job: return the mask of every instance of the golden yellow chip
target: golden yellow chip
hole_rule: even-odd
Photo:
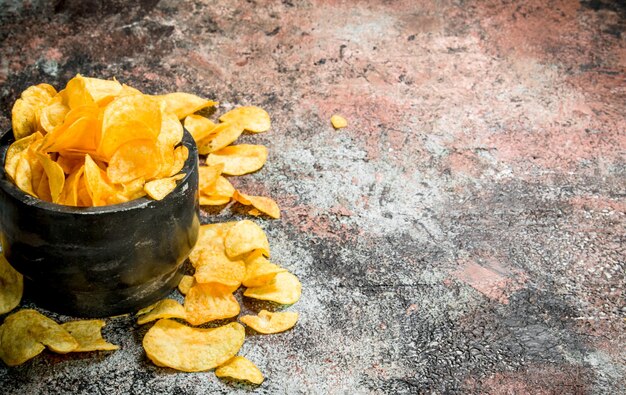
[[[214,152],[208,155],[206,161],[206,165],[214,165],[220,163],[224,163],[224,168],[223,173],[230,175],[241,175],[253,172],[259,170],[264,164],[267,158],[267,147],[260,145],[239,144],[239,145],[229,146]]]
[[[21,99],[17,99],[12,108],[12,128],[15,139],[18,140],[30,135],[37,130],[37,119],[36,115],[37,109],[34,105],[27,102]]]
[[[180,172],[183,168],[188,158],[189,152],[188,148],[183,145],[175,148],[174,153],[174,161],[172,166],[169,171],[168,176],[172,176]]]
[[[246,268],[245,263],[241,260],[231,260],[224,255],[223,251],[205,250],[201,252],[199,260],[195,265],[195,271],[194,276],[197,283],[205,284],[208,283],[217,283],[221,285],[229,291],[233,292],[238,289],[242,282],[246,273]]]
[[[189,258],[194,267],[198,264],[201,254],[206,250],[218,253],[218,252],[225,256],[224,237],[229,229],[233,227],[238,222],[232,221],[231,222],[219,223],[203,225],[200,227],[198,237],[196,244],[190,253]]]
[[[102,120],[102,138],[98,147],[98,151],[104,158],[108,159],[124,144],[132,140],[156,140],[160,132],[162,120],[159,102],[146,95],[133,95],[117,98],[105,107]]]
[[[66,84],[66,88],[62,91],[66,101],[71,110],[83,106],[96,106],[96,104],[89,92],[87,91],[85,79],[82,75],[78,74],[73,78]]]
[[[197,145],[200,145],[201,142],[212,134],[216,124],[207,118],[199,115],[193,115],[193,114],[186,117],[184,121],[184,125],[185,129],[187,129],[194,139]]]
[[[174,321],[164,319],[157,322],[146,334],[143,340],[143,346],[149,359],[158,366],[163,366],[186,372],[204,371],[217,367],[235,356],[243,344],[245,337],[245,331],[242,325],[238,323],[230,323],[220,327],[208,329],[192,328]]]
[[[240,317],[240,321],[260,333],[267,334],[272,334],[282,332],[292,328],[297,322],[299,316],[297,312],[270,312],[266,310],[261,310],[257,316],[247,315]]]
[[[250,215],[255,216],[261,216],[263,213],[259,210],[255,208],[251,208],[247,213]]]
[[[95,103],[101,106],[106,105],[122,92],[122,85],[116,80],[106,80],[102,79],[85,77],[81,76],[84,82],[85,89],[89,94]]]
[[[69,111],[69,107],[63,103],[61,95],[56,95],[46,106],[42,108],[39,116],[39,120],[42,128],[48,133],[52,133],[57,127],[63,124],[65,117]]]
[[[195,281],[194,277],[190,275],[184,275],[178,285],[178,289],[179,291],[182,295],[186,295],[189,291],[190,288],[194,285],[194,281]]]
[[[105,351],[110,351],[119,349],[119,346],[110,343],[102,338],[101,328],[105,326],[105,322],[102,320],[81,320],[77,321],[73,321],[61,324],[62,328],[69,332],[72,337],[78,342],[78,347],[71,352],[81,352],[96,351],[100,350]]]
[[[202,206],[217,206],[226,204],[230,202],[230,197],[210,196],[208,196],[200,195],[199,200],[199,204]]]
[[[264,380],[263,374],[261,372],[251,361],[241,356],[235,356],[224,364],[218,367],[215,371],[216,377],[224,377],[249,382],[253,384],[260,385]]]
[[[220,116],[219,121],[235,123],[239,125],[246,130],[256,133],[264,132],[270,129],[271,125],[269,114],[264,110],[255,106],[245,106],[236,108]]]
[[[162,121],[161,126],[161,130],[158,137],[159,144],[165,148],[172,149],[181,142],[184,134],[183,126],[178,119],[175,114],[168,111],[162,106],[161,109],[161,117]]]
[[[144,313],[145,310],[141,310],[138,314],[139,315],[137,323],[141,325],[160,319],[167,318],[176,318],[185,319],[186,315],[184,307],[178,302],[172,299],[164,299],[149,307],[150,307],[150,310]]]
[[[223,169],[224,165],[220,163],[216,165],[210,166],[198,166],[199,180],[199,186],[198,188],[200,192],[207,191],[209,192],[213,190],[213,188]]]
[[[23,191],[31,195],[36,196],[33,187],[32,182],[33,174],[30,161],[29,163],[28,152],[23,152],[20,156],[16,169],[15,176],[14,180],[16,185]]]
[[[16,169],[22,153],[27,150],[30,146],[43,138],[43,137],[39,131],[28,136],[18,140],[11,144],[7,151],[5,162],[5,170],[8,175],[13,179],[15,179]]]
[[[240,307],[238,302],[230,291],[224,287],[217,284],[212,283],[210,284],[196,284],[191,287],[185,298],[184,304],[186,315],[186,320],[193,325],[200,325],[211,321],[233,317],[238,315],[240,311]]]
[[[161,200],[175,189],[177,185],[176,181],[180,179],[180,176],[174,176],[172,177],[164,178],[151,181],[146,183],[144,187],[144,191],[152,198],[156,200]]]
[[[67,178],[64,184],[64,187],[59,198],[59,203],[70,206],[78,206],[78,190],[79,184],[84,173],[84,165],[83,165],[73,171]]]
[[[341,116],[339,115],[335,115],[331,116],[331,122],[334,128],[336,129],[345,128],[347,125],[347,120]]]
[[[264,255],[269,257],[270,253],[269,242],[263,230],[255,223],[249,220],[238,221],[236,225],[229,229],[224,238],[224,243],[226,255],[231,258],[236,258],[255,250],[260,250]]]
[[[283,272],[275,275],[275,276],[268,284],[258,287],[252,287],[245,290],[244,295],[245,296],[256,299],[272,301],[277,303],[286,305],[295,303],[299,300],[301,293],[301,285],[297,277],[288,272]]]
[[[136,312],[137,316],[143,315],[148,313],[154,309],[160,302],[161,301],[158,301],[154,303],[153,304],[143,308]]]
[[[34,310],[26,309],[17,312],[7,317],[0,328],[0,358],[9,366],[15,366],[21,364],[34,357],[43,351],[46,346],[52,351],[59,353],[67,353],[73,351],[78,348],[79,344],[67,331],[54,321],[46,317]]]
[[[47,179],[51,201],[55,203],[59,203],[59,198],[63,190],[65,179],[65,174],[61,166],[50,158],[47,154],[37,153],[37,157],[45,172]]]
[[[219,150],[227,146],[236,140],[243,132],[243,128],[238,124],[230,122],[225,122],[217,125],[212,131],[211,135],[200,142],[198,148],[200,154],[208,154]]]
[[[236,190],[226,178],[222,176],[218,176],[217,180],[212,184],[204,184],[200,192],[200,205],[216,205],[228,203]],[[220,164],[215,166],[222,166]]]
[[[242,284],[246,287],[258,287],[268,283],[279,273],[288,271],[287,270],[270,262],[263,256],[261,251],[255,251],[248,256],[245,261],[246,270],[244,279],[243,279]]]
[[[13,268],[6,259],[3,253],[0,257],[0,314],[6,313],[12,310],[20,303],[23,292],[23,276]]]
[[[120,191],[115,188],[108,179],[106,174],[95,162],[89,155],[85,155],[85,160],[84,177],[87,190],[94,206],[100,206],[109,204],[111,198],[117,196]]]
[[[54,201],[53,200],[50,191],[50,187],[47,176],[44,172],[38,185],[34,191],[35,191],[36,195],[37,196],[42,200],[50,202]]]
[[[233,199],[244,205],[251,205],[257,209],[261,212],[266,214],[271,217],[276,219],[280,218],[280,209],[277,204],[273,199],[267,197],[247,195],[237,191],[234,192]]]
[[[34,103],[40,104],[44,104],[57,94],[56,89],[52,86],[48,84],[43,83],[37,85],[28,87],[26,90],[21,93],[21,98],[27,101]]]
[[[180,120],[204,108],[210,107],[218,104],[217,102],[205,99],[202,98],[193,94],[177,92],[167,94],[156,96],[156,98],[165,104],[165,108],[170,112],[174,113]]]

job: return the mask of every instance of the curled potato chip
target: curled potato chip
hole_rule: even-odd
[[[336,129],[345,128],[347,125],[347,120],[341,116],[339,115],[335,115],[331,116],[331,122],[334,128]]]
[[[12,310],[20,303],[23,292],[23,276],[11,266],[2,253],[0,256],[0,314],[6,313]]]
[[[37,157],[44,170],[47,177],[47,181],[49,188],[50,198],[52,202],[57,203],[59,202],[59,198],[63,190],[65,179],[65,174],[61,166],[50,158],[47,154],[37,153]],[[43,197],[38,194],[41,199]]]
[[[282,332],[292,328],[297,322],[299,316],[297,312],[270,312],[266,310],[261,310],[257,316],[247,315],[240,317],[240,321],[260,333],[267,334],[272,334]]]
[[[255,223],[249,220],[238,221],[236,225],[229,229],[224,238],[224,243],[226,255],[231,258],[238,257],[255,250],[259,250],[266,256],[270,256],[269,242],[263,230]]]
[[[181,142],[184,134],[183,127],[174,113],[167,111],[162,104],[161,109],[161,117],[162,121],[161,126],[161,130],[158,136],[158,143],[166,149],[171,149]]]
[[[224,255],[222,251],[217,252],[209,250],[203,250],[199,259],[195,266],[196,270],[194,276],[197,283],[205,284],[206,283],[216,283],[221,285],[229,291],[234,292],[241,284],[246,273],[246,268],[245,263],[241,260],[231,260]]]
[[[34,310],[23,309],[7,317],[0,328],[0,358],[9,366],[15,366],[23,363],[39,354],[47,347],[57,353],[68,353],[78,348],[79,344],[67,331],[54,321]]]
[[[261,372],[253,363],[244,357],[240,356],[235,356],[224,364],[218,367],[215,371],[216,377],[225,377],[237,380],[246,381],[257,385],[261,384],[264,380],[263,374]]]
[[[63,91],[67,103],[71,110],[85,105],[95,106],[96,104],[93,98],[87,89],[85,79],[82,75],[78,74],[67,82],[66,87]]]
[[[202,166],[198,167],[199,177],[199,191],[201,192],[206,190],[211,192],[211,189],[215,184],[221,173],[223,169],[224,165],[220,163],[216,165],[210,166]]]
[[[275,275],[273,279],[268,283],[259,287],[252,287],[245,290],[244,295],[245,296],[256,299],[272,301],[277,303],[286,305],[295,303],[299,300],[301,293],[301,285],[297,277],[288,272],[282,272]]]
[[[84,88],[89,94],[95,103],[100,106],[104,106],[110,102],[122,92],[123,86],[116,80],[106,80],[102,79],[85,77],[81,76],[84,83]]]
[[[5,161],[5,170],[8,175],[13,179],[15,179],[16,169],[22,153],[28,149],[31,145],[38,141],[42,139],[43,137],[39,131],[28,136],[18,140],[11,144],[7,151]]]
[[[212,134],[216,124],[207,118],[199,115],[193,115],[193,114],[186,117],[184,121],[184,126],[189,132],[192,136],[197,144],[200,145],[201,142]]]
[[[61,327],[67,331],[78,343],[78,347],[71,352],[81,352],[96,351],[100,350],[105,351],[110,351],[119,349],[119,346],[110,343],[102,338],[101,328],[105,326],[105,322],[102,320],[79,320],[61,324]]]
[[[143,346],[148,357],[158,366],[163,366],[186,372],[204,371],[217,367],[230,359],[237,353],[243,344],[245,337],[245,331],[242,325],[238,323],[230,323],[220,327],[208,329],[198,328],[192,328],[174,321],[164,319],[157,322],[146,334],[143,340]]]
[[[170,112],[174,113],[180,120],[204,108],[210,107],[218,104],[218,103],[210,100],[204,99],[196,95],[182,92],[175,92],[163,95],[155,96],[158,100],[164,103],[166,109]]]
[[[189,259],[195,268],[199,263],[201,254],[206,250],[216,253],[220,253],[225,256],[224,237],[229,229],[233,227],[238,222],[233,221],[229,222],[209,224],[200,226],[198,237],[196,244],[190,253]]]
[[[206,161],[206,165],[214,165],[220,163],[224,163],[224,168],[223,173],[230,175],[241,175],[253,172],[259,170],[264,164],[267,158],[267,147],[260,145],[241,144],[239,145],[229,146],[214,152],[208,155]]]
[[[63,124],[65,117],[69,111],[69,107],[63,103],[61,95],[56,95],[48,104],[48,105],[42,108],[39,116],[39,120],[42,128],[48,133],[52,133],[57,127]]]
[[[208,154],[219,150],[227,146],[236,140],[243,132],[243,128],[238,124],[230,122],[224,122],[219,124],[212,130],[212,134],[199,143],[198,148],[200,154]]]
[[[84,178],[88,193],[94,206],[100,206],[108,204],[115,198],[117,197],[119,192],[111,183],[105,173],[95,162],[89,155],[85,155],[85,159]]]
[[[230,202],[230,197],[210,196],[208,196],[200,195],[199,200],[199,204],[202,206],[217,206],[226,204]]]
[[[190,275],[184,275],[178,285],[178,289],[179,291],[182,295],[186,295],[189,291],[190,288],[194,285],[194,281],[195,281],[194,277]]]
[[[261,251],[255,251],[248,256],[245,261],[246,270],[245,272],[245,276],[242,282],[245,287],[258,287],[268,283],[279,273],[288,271],[287,270],[270,262],[263,256]]]
[[[36,106],[22,99],[17,99],[12,108],[12,128],[15,139],[18,140],[30,135],[37,130],[37,121],[36,114],[37,110]]]
[[[200,325],[211,321],[233,317],[238,315],[240,311],[239,304],[231,292],[224,287],[213,283],[211,284],[196,284],[191,287],[185,298],[184,304],[186,315],[186,320],[193,325]]]
[[[32,186],[33,172],[29,160],[27,152],[23,152],[20,156],[16,169],[15,176],[14,180],[16,185],[23,191],[31,195],[36,196]]]
[[[175,189],[177,185],[176,182],[181,179],[185,177],[185,174],[178,174],[178,175],[166,178],[159,179],[148,182],[144,185],[144,190],[149,196],[155,200],[161,200]]]
[[[269,114],[264,110],[255,106],[244,106],[233,109],[219,117],[220,121],[234,123],[239,125],[246,130],[256,133],[264,132],[270,129],[271,125]]]
[[[167,318],[178,318],[185,319],[186,315],[184,307],[178,302],[172,299],[164,299],[149,307],[150,307],[150,310],[144,313],[141,311],[137,314],[139,315],[137,323],[141,325],[160,319]]]
[[[272,199],[267,197],[247,195],[237,191],[236,190],[232,198],[240,203],[246,205],[251,205],[255,208],[273,218],[280,218],[280,210],[276,202]]]
[[[79,185],[84,173],[84,165],[83,165],[73,171],[67,178],[60,196],[59,197],[59,203],[70,206],[78,206],[78,197]]]
[[[174,150],[174,161],[167,175],[172,176],[180,172],[184,166],[187,159],[188,159],[189,151],[187,147],[183,145],[181,145]]]

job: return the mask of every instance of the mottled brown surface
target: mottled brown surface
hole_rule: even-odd
[[[76,73],[118,79],[152,94],[182,89],[222,101],[221,111],[243,103],[263,106],[274,118],[271,132],[242,139],[268,145],[270,160],[260,172],[233,180],[244,191],[274,196],[284,210],[281,221],[261,221],[269,235],[276,261],[294,271],[304,283],[303,299],[290,309],[302,312],[297,329],[275,336],[249,336],[243,351],[268,377],[257,393],[536,393],[541,394],[626,392],[625,316],[626,140],[626,5],[608,0],[438,1],[143,1],[133,7],[122,1],[0,1],[0,127],[8,129],[11,104],[29,84],[46,81],[59,87]],[[213,373],[179,374],[150,365],[139,346],[145,328],[137,329],[129,317],[111,319],[105,333],[123,347],[119,352],[66,356],[47,354],[18,368],[0,367],[0,387],[7,393],[223,393],[240,388],[214,379]],[[340,113],[350,121],[347,128],[335,132],[328,122],[332,113]],[[238,217],[236,208],[203,215],[205,222]],[[255,306],[243,300],[246,310]]]

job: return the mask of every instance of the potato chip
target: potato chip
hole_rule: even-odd
[[[157,322],[145,335],[143,341],[143,346],[149,359],[158,366],[163,366],[186,372],[204,371],[217,367],[235,356],[243,344],[245,337],[245,331],[242,325],[238,323],[230,323],[220,327],[208,329],[198,328],[192,328],[174,321],[164,319]]]
[[[105,351],[111,351],[119,349],[119,346],[110,343],[102,338],[101,328],[105,326],[105,322],[102,320],[78,320],[64,323],[60,325],[64,329],[78,342],[78,347],[71,352]]]
[[[38,185],[34,190],[36,195],[37,196],[42,200],[49,202],[53,202],[52,196],[50,191],[50,187],[47,176],[44,171],[44,173]]]
[[[347,120],[341,116],[339,115],[335,115],[331,116],[331,122],[334,128],[336,129],[345,128],[347,125]]]
[[[107,80],[95,78],[83,77],[81,76],[84,82],[85,89],[89,94],[95,103],[101,106],[103,106],[109,103],[122,92],[122,85],[116,80]]]
[[[146,95],[132,95],[118,98],[114,100],[106,106],[103,114],[102,125],[102,137],[98,151],[105,158],[109,158],[125,143],[132,140],[156,140],[160,132],[162,120],[159,102]]]
[[[251,208],[248,212],[249,215],[256,216],[261,216],[263,213],[259,210],[255,208]]]
[[[161,126],[161,130],[158,136],[158,141],[160,145],[167,149],[171,149],[180,143],[183,137],[184,133],[183,127],[174,113],[167,111],[162,105],[161,110],[161,117],[162,121]]]
[[[143,140],[132,140],[125,143],[114,153],[109,162],[107,169],[107,175],[111,182],[116,183],[124,183],[131,182],[139,178],[148,179],[154,177],[159,170],[159,162],[154,160],[159,154],[156,140],[145,139]]]
[[[138,314],[139,316],[137,322],[140,326],[141,325],[157,320],[165,318],[176,318],[185,319],[186,316],[185,309],[180,303],[172,299],[164,299],[151,306],[150,310],[144,313],[141,310]]]
[[[200,154],[208,154],[219,150],[234,142],[243,132],[243,128],[238,124],[230,122],[225,122],[217,125],[212,131],[211,135],[203,140],[202,139],[198,145],[198,150]]]
[[[149,196],[155,200],[161,200],[174,190],[177,186],[176,181],[184,178],[185,174],[179,174],[179,175],[171,177],[159,179],[148,182],[144,185],[144,190]]]
[[[194,281],[195,281],[194,277],[190,275],[184,275],[178,285],[178,289],[179,291],[182,295],[186,295],[189,291],[190,288],[194,285]]]
[[[237,191],[233,194],[233,199],[244,205],[251,205],[255,207],[255,208],[271,217],[276,219],[280,218],[280,210],[276,202],[272,199],[267,197],[247,195]]]
[[[263,374],[261,372],[251,361],[241,356],[235,356],[224,364],[218,367],[215,371],[216,377],[224,377],[249,382],[253,384],[260,385],[264,380]]]
[[[96,105],[95,101],[87,89],[85,79],[82,75],[78,74],[67,83],[63,93],[66,98],[67,103],[71,110],[85,105],[92,106]]]
[[[18,140],[30,135],[36,131],[38,126],[36,115],[37,109],[33,104],[29,103],[22,99],[17,99],[12,108],[12,128],[15,139]]]
[[[262,254],[263,253],[259,250],[252,253],[246,258],[245,263],[246,270],[244,278],[242,282],[245,287],[258,287],[268,283],[279,273],[288,271],[287,270],[279,266],[269,262]]]
[[[220,163],[224,163],[224,168],[223,173],[230,175],[242,175],[256,171],[263,166],[267,158],[267,147],[260,145],[239,144],[239,145],[229,146],[209,154],[206,160],[206,165],[214,165]]]
[[[186,117],[184,121],[184,128],[187,129],[194,139],[195,142],[199,145],[204,140],[212,134],[216,124],[207,118],[199,115],[193,115],[193,114]]]
[[[220,121],[234,123],[239,125],[246,130],[256,133],[264,132],[270,129],[271,125],[269,114],[264,110],[255,106],[245,106],[236,108],[220,116]]]
[[[29,102],[39,104],[45,104],[53,97],[57,94],[56,89],[51,85],[44,83],[29,87],[21,93],[21,98]]]
[[[221,251],[217,252],[209,250],[205,250],[201,252],[199,260],[195,266],[196,270],[194,276],[197,283],[205,284],[206,283],[218,283],[231,292],[233,292],[239,288],[246,274],[246,267],[244,261],[240,260],[231,260],[227,257]]]
[[[270,312],[266,310],[261,310],[257,316],[247,315],[240,317],[240,321],[260,333],[267,334],[272,334],[282,332],[292,328],[297,322],[299,316],[297,312]]]
[[[199,263],[201,254],[206,250],[212,251],[217,253],[218,252],[225,256],[224,237],[230,228],[231,228],[238,222],[232,221],[230,222],[209,224],[200,226],[198,237],[196,244],[190,253],[189,259],[194,267]]]
[[[23,276],[11,266],[2,253],[0,256],[0,314],[6,313],[12,310],[20,303],[23,292]]]
[[[199,191],[201,192],[205,190],[210,191],[209,188],[213,187],[220,175],[223,169],[224,165],[220,163],[216,165],[210,166],[198,166],[199,180]]]
[[[263,230],[255,223],[249,220],[238,221],[236,225],[229,229],[224,238],[224,243],[226,255],[231,258],[235,258],[255,250],[260,250],[264,255],[269,257],[270,253],[269,242]]]
[[[207,190],[214,196],[229,197],[229,198],[233,196],[236,190],[228,180],[224,176],[220,176],[215,183],[213,189]]]
[[[79,183],[84,173],[84,165],[83,165],[73,171],[67,178],[64,184],[63,190],[59,198],[59,203],[70,206],[78,206],[78,195]]]
[[[7,151],[5,161],[5,170],[8,175],[13,179],[15,179],[16,169],[22,153],[28,149],[31,145],[37,141],[41,140],[43,137],[39,131],[28,136],[18,140],[11,144]]]
[[[217,102],[211,101],[192,94],[180,92],[176,92],[154,97],[165,104],[165,108],[170,112],[174,113],[180,120],[204,108],[210,107],[218,104]]]
[[[212,283],[210,284],[196,284],[191,287],[185,298],[184,304],[186,315],[186,320],[193,325],[200,325],[211,321],[233,317],[238,315],[240,311],[239,304],[231,292],[226,288],[217,284]]]
[[[99,206],[106,205],[109,201],[110,197],[113,197],[117,195],[119,191],[112,185],[105,173],[94,161],[89,155],[85,155],[85,160],[84,177],[87,190],[94,206]]]
[[[288,272],[283,272],[275,275],[275,276],[268,284],[258,287],[252,287],[245,290],[244,295],[245,296],[256,299],[272,301],[277,303],[286,305],[295,303],[299,300],[301,293],[301,285],[297,277]]]
[[[184,166],[188,158],[189,152],[188,148],[184,145],[181,145],[174,150],[174,161],[167,175],[172,176],[180,172]]]
[[[46,317],[34,310],[26,309],[17,312],[7,317],[0,328],[1,339],[0,340],[0,358],[9,366],[15,366],[21,364],[34,357],[43,351],[46,346],[51,350],[57,353],[67,353],[73,351],[78,348],[79,344],[67,331],[54,321]]]
[[[229,203],[231,199],[228,197],[211,196],[207,196],[201,195],[199,198],[199,204],[202,206],[216,206],[223,205]]]
[[[136,315],[138,316],[146,314],[153,310],[161,301],[158,301],[154,303],[137,311]]]
[[[52,202],[58,203],[60,195],[62,193],[65,181],[65,175],[61,166],[50,158],[47,154],[37,153],[37,157],[43,168],[47,177],[49,188],[50,197]]]
[[[28,157],[27,152],[23,152],[20,156],[17,166],[14,180],[16,185],[23,191],[31,195],[36,196],[33,190],[32,179],[33,175],[30,163]]]
[[[51,133],[59,126],[63,124],[65,117],[70,110],[68,106],[64,104],[60,95],[53,98],[46,106],[42,108],[38,118],[42,128],[48,133]]]

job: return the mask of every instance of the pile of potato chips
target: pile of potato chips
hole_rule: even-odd
[[[240,306],[233,294],[242,285],[247,288],[243,295],[247,297],[274,302],[281,305],[292,305],[300,299],[301,285],[297,277],[267,259],[270,254],[269,242],[263,230],[251,220],[235,222],[219,223],[201,226],[199,241],[189,257],[195,271],[194,276],[184,276],[178,288],[185,297],[183,305],[172,299],[164,299],[138,313],[138,324],[159,320],[145,335],[143,342],[147,355],[155,364],[189,372],[217,368],[216,373],[219,378],[223,376],[258,384],[263,381],[263,376],[253,363],[241,356],[236,356],[245,339],[245,332],[240,324],[232,323],[212,329],[193,328],[170,319],[181,319],[194,326],[239,316]],[[270,312],[262,309],[257,316],[249,315],[240,317],[240,321],[259,333],[268,334],[286,331],[294,326],[298,319],[298,312]]]
[[[183,134],[182,121],[195,140],[201,154],[206,155],[206,165],[200,168],[200,205],[220,205],[228,203],[233,199],[242,204],[251,206],[250,214],[259,215],[263,213],[275,218],[280,216],[278,205],[270,198],[247,195],[237,191],[223,175],[241,175],[259,170],[267,159],[267,148],[260,145],[230,145],[245,131],[259,133],[269,130],[271,123],[268,113],[257,107],[239,107],[221,115],[217,124],[202,116],[194,113],[218,103],[191,94],[179,92],[156,96],[143,94],[139,91],[115,80],[105,80],[78,75],[69,81],[64,89],[58,92],[51,85],[41,84],[29,87],[14,104],[12,111],[12,122],[15,141],[8,150],[5,162],[5,171],[20,189],[43,200],[68,206],[101,206],[125,202],[147,195],[157,200],[162,199],[176,187],[176,182],[185,176],[179,173],[188,157],[188,149],[180,144]]]

